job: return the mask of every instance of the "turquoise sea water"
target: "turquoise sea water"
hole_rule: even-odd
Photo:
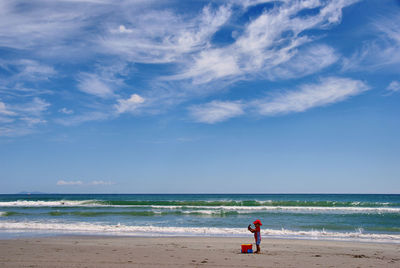
[[[235,194],[186,194],[182,195],[168,194],[141,195],[133,194],[44,194],[42,195],[0,195],[0,236],[7,237],[26,235],[87,234],[141,236],[249,236],[246,226],[258,218],[263,222],[262,231],[263,236],[287,238],[350,240],[400,243],[400,195],[302,194],[267,194],[263,195]]]

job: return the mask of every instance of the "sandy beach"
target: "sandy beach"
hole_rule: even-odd
[[[251,238],[168,237],[149,238],[133,237],[99,237],[73,236],[67,237],[62,236],[58,237],[49,237],[8,239],[0,240],[0,267],[7,267],[400,267],[400,244],[363,243],[351,242],[275,239],[262,239],[262,254],[240,254],[240,244],[252,242]]]

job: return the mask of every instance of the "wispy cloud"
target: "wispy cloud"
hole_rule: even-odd
[[[59,112],[65,114],[69,115],[74,113],[74,111],[66,108],[64,107],[61,109],[59,109]]]
[[[400,92],[400,82],[398,81],[392,81],[388,86],[386,89],[391,92]]]
[[[34,127],[39,124],[43,124],[47,122],[44,118],[43,112],[46,112],[50,104],[43,99],[36,97],[31,100],[32,101],[16,104],[11,104],[9,105],[3,102],[0,102],[0,123],[2,123],[0,130],[0,136],[17,136],[24,135],[30,133],[34,131]]]
[[[4,116],[12,116],[16,115],[16,113],[12,111],[11,111],[6,107],[5,103],[1,102],[0,103],[0,114]]]
[[[77,44],[88,44],[88,39],[82,35],[82,30],[93,22],[89,18],[103,13],[104,5],[99,5],[93,1],[62,1],[55,3],[43,0],[37,1],[2,1],[0,5],[0,46],[22,50],[29,51],[34,55],[39,55],[48,58],[60,56],[66,59],[71,56],[76,58],[76,52],[83,52],[79,47],[70,46],[68,40],[75,38]],[[23,8],[20,7],[23,3]]]
[[[119,99],[117,104],[115,106],[117,113],[119,114],[127,112],[134,112],[141,104],[145,102],[145,99],[139,95],[137,94],[133,94],[127,99]]]
[[[32,60],[25,59],[11,60],[4,60],[0,59],[0,94],[12,96],[20,100],[24,98],[38,96],[51,93],[49,90],[45,90],[41,88],[37,88],[36,84],[48,81],[59,73],[55,70],[52,66]]]
[[[246,101],[214,101],[204,104],[194,106],[190,108],[191,115],[194,120],[198,122],[211,124],[221,122],[240,115],[253,113],[264,116],[274,116],[302,112],[310,109],[340,102],[370,89],[370,88],[365,82],[348,78],[336,77],[321,78],[319,82],[304,84],[292,90],[275,92],[273,95],[271,92],[268,98]]]
[[[343,8],[357,1],[334,1],[330,2],[310,1],[286,1],[271,10],[266,11],[246,25],[242,34],[237,37],[233,44],[220,48],[209,48],[196,55],[186,63],[181,73],[169,77],[169,79],[192,79],[194,83],[207,83],[216,79],[226,78],[234,75],[236,80],[239,75],[255,75],[268,77],[268,71],[274,76],[291,77],[299,77],[314,73],[335,62],[337,58],[332,48],[325,45],[310,47],[304,54],[300,54],[298,49],[315,39],[304,32],[311,29],[324,29],[340,22]],[[311,8],[320,8],[320,12],[310,16],[299,16],[300,11]],[[298,57],[291,61],[297,54]],[[249,79],[243,77],[240,79]]]
[[[371,23],[372,27],[372,32],[377,36],[373,39],[363,43],[361,49],[356,50],[350,57],[343,59],[342,68],[343,71],[352,71],[367,70],[372,71],[382,69],[388,67],[395,65],[396,66],[400,66],[400,30],[398,26],[400,23],[400,11],[395,11],[391,13],[387,14],[386,13],[384,18],[380,17],[376,19]]]
[[[85,112],[78,114],[55,119],[54,121],[59,124],[66,126],[75,126],[86,122],[95,121],[102,121],[113,117],[115,115],[109,112],[103,112],[99,110],[101,109],[96,109],[95,111],[91,111]]]
[[[78,89],[85,93],[97,96],[101,98],[108,98],[113,97],[115,96],[113,87],[112,82],[115,82],[107,79],[105,79],[101,77],[96,74],[85,73],[81,73],[80,76],[79,80]]]
[[[14,104],[12,109],[18,114],[26,116],[33,116],[40,117],[43,112],[47,110],[50,105],[46,100],[36,97],[31,101],[32,102],[15,105]]]
[[[190,107],[190,112],[192,116],[197,122],[208,123],[212,124],[215,123],[227,120],[228,119],[242,115],[244,113],[243,109],[243,105],[239,102],[219,101],[213,101],[206,104],[194,106]]]
[[[55,69],[51,66],[44,64],[34,60],[28,59],[13,60],[15,61],[7,60],[0,60],[0,68],[1,68],[12,74],[11,79],[14,80],[26,80],[31,81],[46,80],[56,75],[57,73]]]
[[[302,77],[308,75],[316,73],[329,66],[336,62],[339,58],[339,57],[333,48],[326,45],[319,44],[307,47],[298,52],[288,63],[281,64],[268,70],[268,78],[272,80],[294,78]]]
[[[57,183],[58,186],[68,186],[83,185],[83,182],[79,180],[75,181],[71,181],[59,180]]]
[[[195,106],[187,103],[226,90],[237,81],[279,81],[298,78],[317,74],[335,64],[341,58],[341,53],[327,43],[320,41],[320,33],[340,23],[343,9],[358,0],[322,1],[315,0],[303,1],[290,0],[284,1],[220,1],[183,11],[168,4],[160,5],[155,1],[124,1],[116,3],[110,0],[64,0],[56,4],[46,0],[24,2],[24,8],[20,8],[20,1],[0,2],[0,47],[22,52],[17,58],[0,60],[0,66],[7,79],[0,79],[0,94],[6,94],[7,100],[1,95],[0,122],[8,134],[17,124],[20,130],[25,124],[30,131],[36,125],[53,122],[69,126],[91,121],[112,119],[124,114],[160,113],[180,104],[189,106],[190,115],[198,122],[215,123],[242,115],[249,106],[242,101],[215,101]],[[387,22],[375,25],[391,42],[398,43],[398,29]],[[80,99],[70,106],[56,100],[52,105],[61,105],[50,110],[46,95],[51,95],[58,98],[74,99],[78,95]],[[69,79],[74,80],[68,89],[53,88],[52,80]],[[275,4],[259,13],[250,15],[248,10],[258,4],[268,2]],[[226,30],[233,37],[226,42],[218,42],[215,37]],[[60,67],[60,60],[69,67],[66,74]],[[136,85],[140,85],[141,91],[137,90]],[[47,85],[52,89],[48,90],[43,85]]]
[[[184,58],[174,57],[177,71],[173,74],[161,76],[156,79],[156,88],[145,92],[143,97],[153,101],[145,107],[151,110],[155,104],[159,109],[165,105],[178,104],[199,96],[209,95],[227,88],[235,82],[262,79],[266,81],[297,78],[317,73],[337,62],[340,56],[332,47],[322,43],[310,44],[318,38],[307,34],[307,30],[316,29],[326,29],[340,22],[343,8],[358,1],[329,1],[325,2],[315,1],[298,2],[293,0],[281,3],[274,8],[265,11],[260,15],[250,20],[236,35],[232,43],[222,45],[215,45],[211,42],[200,50],[194,50]],[[321,12],[304,16],[299,13],[312,8],[318,8]],[[256,2],[248,2],[244,10]],[[190,109],[192,116],[194,109]]]
[[[347,78],[331,77],[321,79],[319,83],[301,85],[297,90],[288,91],[271,97],[261,101],[256,101],[255,104],[260,114],[268,116],[274,115],[278,115],[296,112],[303,112],[309,109],[339,102],[370,89],[368,85],[361,81]]]
[[[96,180],[92,181],[88,184],[91,185],[114,185],[115,183],[110,181]]]
[[[190,66],[188,70],[182,73],[163,78],[166,80],[175,80],[192,79],[193,83],[196,84],[208,83],[209,82],[219,78],[223,78],[229,76],[238,75],[242,72],[239,67],[236,61],[234,54],[230,54],[228,51],[221,49],[215,49],[213,50],[205,51],[196,56],[194,60],[194,64]]]
[[[59,186],[101,186],[114,185],[115,183],[110,181],[96,180],[91,181],[86,183],[80,180],[70,180],[68,181],[64,180],[60,180],[55,183]]]
[[[134,62],[153,63],[163,63],[176,61],[186,54],[201,50],[209,46],[211,36],[228,20],[231,15],[231,11],[229,7],[223,5],[216,9],[209,6],[205,6],[199,15],[191,18],[180,15],[168,10],[161,10],[153,9],[136,16],[129,16],[125,17],[126,23],[122,25],[111,24],[108,30],[108,34],[102,39],[100,49],[112,54],[119,55]]]

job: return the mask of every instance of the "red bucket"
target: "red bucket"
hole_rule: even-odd
[[[252,248],[252,244],[242,244],[241,247],[241,252],[244,253],[251,253],[253,252]]]

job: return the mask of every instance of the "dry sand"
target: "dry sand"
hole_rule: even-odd
[[[272,239],[262,238],[262,254],[240,254],[240,244],[253,242],[251,238],[218,238],[196,237],[166,237],[156,238],[124,237],[66,237],[33,238],[27,238],[4,240],[0,240],[0,267],[158,267],[400,267],[400,244],[392,244],[364,243],[303,240]]]

